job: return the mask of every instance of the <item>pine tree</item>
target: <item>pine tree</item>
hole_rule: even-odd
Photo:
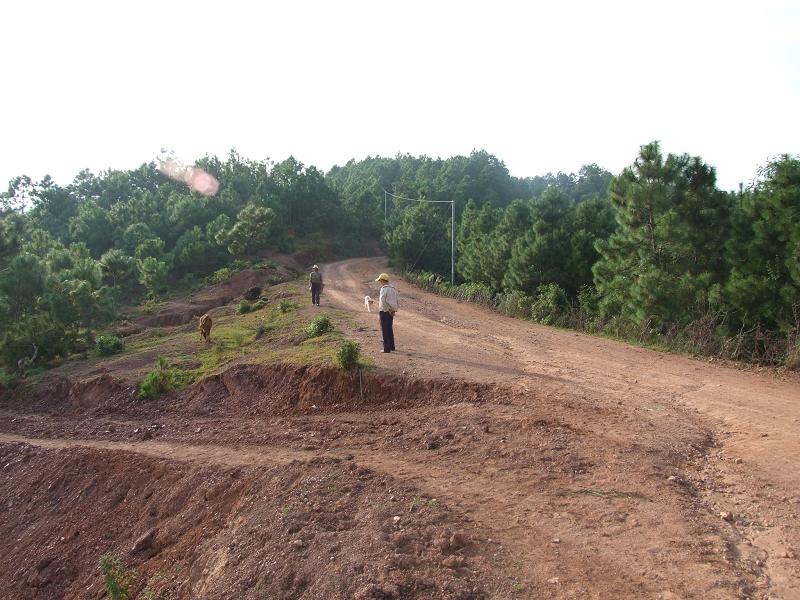
[[[729,198],[715,188],[715,171],[698,158],[671,154],[664,160],[658,142],[642,146],[637,160],[609,185],[610,198],[617,210],[618,229],[605,241],[598,241],[597,248],[602,258],[593,267],[595,283],[602,296],[600,307],[605,316],[619,315],[640,325],[648,323],[661,331],[674,324],[687,323],[707,309],[709,286],[722,281],[725,273],[720,258],[723,242],[727,234]]]
[[[789,330],[798,327],[797,316],[800,311],[800,160],[784,156],[762,169],[762,180],[751,190],[744,194],[733,216],[733,234],[726,247],[725,256],[731,272],[723,293],[724,298],[734,310],[735,324],[749,328],[758,324],[769,329]]]
[[[530,226],[514,240],[506,272],[503,281],[503,287],[507,290],[520,290],[530,295],[534,294],[539,286],[546,283],[555,283],[563,287],[566,276],[565,268],[569,259],[569,236],[564,227],[564,217],[571,203],[567,195],[558,188],[553,187],[548,189],[532,205],[530,211]]]

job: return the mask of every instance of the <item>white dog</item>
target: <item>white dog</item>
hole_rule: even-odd
[[[374,303],[375,301],[368,295],[364,297],[364,301],[365,309],[369,312],[371,312],[371,307]]]

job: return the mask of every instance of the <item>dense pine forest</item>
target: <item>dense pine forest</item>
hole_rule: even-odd
[[[220,182],[215,194],[202,194],[167,176],[154,161],[131,171],[82,172],[63,188],[47,177],[38,182],[22,175],[12,180],[0,203],[0,361],[9,374],[34,354],[37,366],[52,364],[92,346],[95,332],[115,320],[121,307],[177,289],[190,289],[218,270],[256,263],[265,250],[314,252],[317,261],[369,252],[382,242],[393,265],[415,282],[443,294],[484,303],[515,316],[690,352],[796,367],[800,361],[800,160],[784,155],[765,165],[741,191],[734,193],[717,189],[714,168],[695,156],[663,153],[657,142],[643,146],[630,167],[615,175],[592,163],[577,172],[521,178],[511,176],[501,160],[483,151],[444,159],[402,155],[351,161],[326,173],[291,158],[278,163],[246,160],[233,151],[225,160],[206,157],[195,164]],[[455,283],[451,285],[451,205],[429,201],[455,201]]]

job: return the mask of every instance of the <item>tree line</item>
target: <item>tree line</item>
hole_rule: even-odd
[[[752,183],[738,194],[717,188],[715,168],[689,154],[664,154],[657,142],[642,146],[632,165],[615,176],[592,163],[575,174],[560,173],[530,178],[513,178],[500,161],[484,152],[443,160],[405,156],[370,159],[333,169],[327,176],[345,203],[363,203],[375,228],[376,199],[387,190],[400,197],[433,200],[456,200],[456,287],[450,286],[450,206],[390,199],[383,236],[391,259],[400,269],[425,272],[419,283],[436,280],[439,290],[454,296],[478,296],[486,302],[518,316],[646,341],[691,351],[795,365],[800,361],[800,160],[789,155],[779,156],[760,169]]]
[[[643,146],[631,166],[615,175],[592,163],[577,172],[515,178],[498,158],[484,151],[443,159],[402,155],[353,160],[324,173],[291,157],[281,162],[247,160],[232,151],[226,158],[205,157],[195,164],[219,180],[219,192],[207,197],[164,175],[153,161],[130,171],[80,172],[69,185],[59,186],[47,176],[38,182],[22,175],[12,180],[0,203],[0,362],[11,371],[36,348],[41,365],[87,347],[95,330],[114,319],[119,306],[147,296],[156,297],[174,285],[188,286],[234,260],[256,257],[262,250],[317,249],[320,261],[334,252],[353,255],[383,244],[393,264],[421,282],[432,281],[445,293],[475,297],[517,316],[645,340],[678,338],[704,341],[694,349],[713,353],[736,344],[735,356],[785,362],[796,352],[800,306],[800,161],[784,155],[762,167],[752,184],[738,194],[717,189],[714,168],[687,154],[663,154],[657,142]],[[401,198],[456,201],[456,286],[438,282],[450,271],[450,205],[410,202]]]
[[[159,295],[172,286],[187,288],[231,261],[252,257],[267,247],[284,252],[300,248],[333,248],[351,239],[339,225],[347,222],[339,199],[319,169],[306,166],[292,157],[279,163],[250,161],[232,151],[227,158],[205,157],[196,165],[219,180],[219,192],[210,197],[192,191],[184,183],[168,178],[154,161],[130,171],[109,170],[98,175],[82,170],[69,185],[59,186],[48,176],[37,182],[23,175],[12,180],[0,200],[0,361],[7,371],[15,371],[23,360],[35,355],[40,365],[91,346],[95,330],[113,320],[120,305]]]

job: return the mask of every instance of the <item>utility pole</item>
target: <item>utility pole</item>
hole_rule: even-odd
[[[454,250],[455,228],[455,202],[453,199],[451,202],[451,286],[454,285]]]

